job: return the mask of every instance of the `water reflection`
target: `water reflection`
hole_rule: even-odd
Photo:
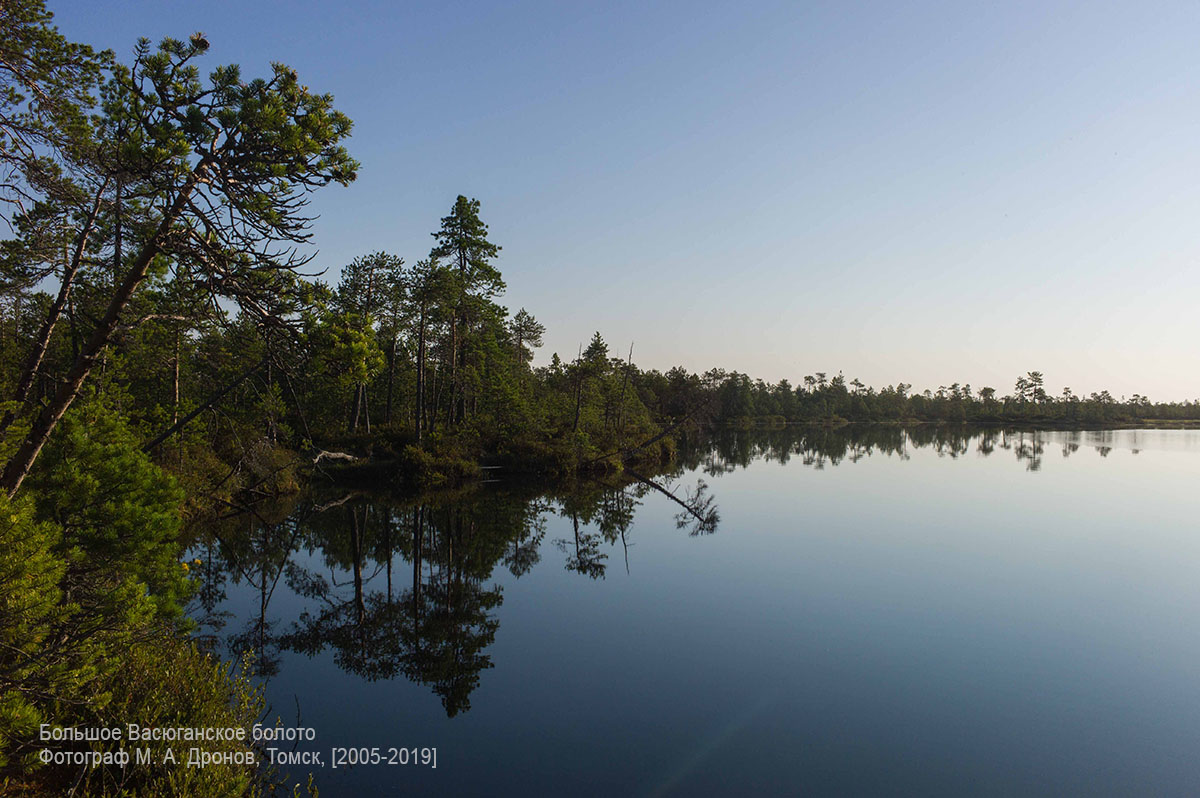
[[[368,681],[404,678],[432,690],[450,718],[471,709],[471,696],[493,663],[489,651],[500,628],[497,613],[505,598],[496,574],[502,568],[518,580],[536,568],[561,567],[587,580],[603,580],[613,565],[629,573],[634,518],[650,497],[663,497],[672,504],[676,528],[694,537],[716,533],[721,517],[712,482],[759,459],[784,464],[794,459],[815,470],[878,457],[908,460],[915,449],[928,449],[942,458],[1013,456],[1027,471],[1040,471],[1048,445],[1060,444],[1065,458],[1087,446],[1106,457],[1114,445],[1113,433],[1053,433],[949,426],[855,427],[725,431],[682,441],[678,462],[668,472],[649,475],[629,471],[623,480],[546,489],[505,483],[427,497],[407,498],[349,493],[249,509],[205,522],[190,556],[199,558],[195,616],[209,642],[233,657],[252,650],[260,676],[277,675],[284,654],[329,655],[342,671]],[[228,609],[230,590],[254,599],[237,619]],[[554,516],[570,522],[566,535],[547,541],[547,521]],[[290,593],[290,599],[273,608],[273,598]]]
[[[938,456],[953,459],[973,455],[989,457],[998,451],[1011,454],[1029,471],[1039,471],[1046,446],[1053,442],[1061,444],[1064,458],[1086,445],[1103,457],[1111,453],[1117,434],[1137,439],[1138,431],[1069,431],[1025,430],[965,425],[920,425],[909,427],[886,425],[845,425],[838,427],[817,427],[811,426],[742,430],[729,429],[683,441],[680,463],[686,470],[699,470],[713,478],[746,467],[757,460],[787,464],[796,458],[804,465],[818,470],[846,463],[852,464],[875,455],[907,460],[912,450],[929,448]]]
[[[673,481],[645,478],[636,483],[594,484],[549,495],[513,488],[464,491],[415,501],[350,493],[334,498],[261,508],[207,522],[192,555],[200,559],[196,614],[206,637],[235,657],[252,650],[260,677],[277,674],[281,653],[291,651],[314,657],[328,650],[341,670],[371,681],[401,676],[429,687],[440,699],[449,717],[467,710],[481,673],[492,665],[488,650],[498,630],[495,612],[504,599],[500,587],[491,583],[495,568],[504,567],[517,579],[541,562],[547,515],[556,514],[572,520],[573,540],[555,540],[568,569],[595,580],[605,577],[608,555],[600,547],[620,543],[628,570],[628,532],[641,497],[653,489],[671,496],[693,520],[679,525],[714,532],[717,518],[714,501],[701,484],[676,496]],[[254,609],[230,632],[226,600],[229,584],[255,595]],[[271,613],[271,601],[282,583],[305,607],[292,619],[282,619]]]

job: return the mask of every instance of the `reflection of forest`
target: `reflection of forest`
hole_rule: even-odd
[[[1039,470],[1047,443],[1046,433],[944,426],[880,427],[797,427],[769,430],[723,430],[713,435],[684,437],[673,469],[650,477],[629,473],[631,481],[577,484],[548,491],[529,486],[489,487],[416,499],[356,494],[255,508],[207,522],[191,556],[199,558],[196,616],[213,641],[221,640],[235,656],[251,650],[261,676],[276,674],[284,650],[314,656],[329,648],[338,667],[372,681],[402,676],[433,689],[450,717],[469,709],[471,694],[492,661],[487,651],[497,632],[502,590],[492,577],[500,566],[519,579],[541,561],[549,515],[570,519],[569,536],[551,541],[564,557],[566,569],[596,580],[606,576],[611,552],[618,552],[625,569],[629,569],[629,540],[636,511],[649,494],[663,494],[677,506],[676,525],[694,535],[714,533],[720,520],[715,500],[703,478],[688,486],[684,476],[694,471],[715,479],[759,459],[786,463],[794,458],[817,469],[880,455],[905,459],[922,447],[949,458],[1009,451],[1030,470]],[[255,592],[255,610],[236,630],[224,630],[230,614],[221,610],[230,584]],[[307,607],[297,618],[278,620],[268,610],[279,585],[304,599]],[[1112,433],[1090,433],[1062,442],[1064,458],[1086,443],[1107,456]]]
[[[788,464],[794,457],[807,466],[819,469],[878,455],[908,459],[912,450],[930,448],[939,456],[957,458],[972,453],[986,458],[998,450],[1010,453],[1030,471],[1040,470],[1046,447],[1051,439],[1062,444],[1062,457],[1068,457],[1083,445],[1091,446],[1103,457],[1111,451],[1114,431],[1060,432],[1034,431],[966,425],[918,425],[907,427],[888,425],[846,425],[831,427],[804,425],[765,429],[727,429],[682,440],[677,465],[680,470],[699,471],[713,478],[746,467],[757,459]]]

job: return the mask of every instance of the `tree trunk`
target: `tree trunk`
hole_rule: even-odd
[[[422,304],[418,330],[416,393],[416,434],[417,446],[421,445],[423,440],[425,407],[425,393],[426,319],[425,308]]]
[[[356,622],[360,629],[365,615],[365,606],[363,586],[362,561],[363,557],[362,534],[355,506],[351,505],[347,509],[350,515],[351,523],[351,543],[353,562],[354,603]],[[366,520],[364,512],[364,525]]]
[[[180,395],[180,341],[181,333],[177,328],[175,339],[173,365],[173,412],[172,425],[178,423],[178,418]]]
[[[80,337],[76,318],[74,297],[69,300],[67,307],[67,311],[70,330],[72,351],[71,356],[72,361],[78,357],[80,349]]]
[[[384,423],[389,426],[392,422],[393,396],[395,368],[397,356],[397,337],[393,331],[392,341],[388,361],[388,380],[387,384],[385,418]]]
[[[203,412],[216,404],[243,382],[259,370],[267,362],[265,358],[238,376],[235,380],[212,396],[200,406],[142,447],[143,452],[150,452],[178,431],[184,427]]]
[[[175,349],[173,367],[173,410],[172,427],[178,424],[180,397],[180,365],[181,343],[181,330],[177,328],[175,339]],[[180,438],[177,449],[178,464],[182,469],[183,451],[183,442]]]
[[[423,522],[424,510],[424,505],[418,505],[413,512],[413,554],[412,558],[413,570],[413,585],[412,592],[414,613],[418,612],[420,605],[421,581],[421,574],[424,552],[424,543],[423,536],[424,526]]]
[[[159,224],[139,253],[111,299],[106,310],[51,401],[38,416],[22,444],[6,465],[0,478],[0,488],[6,491],[10,498],[14,496],[52,432],[78,395],[83,384],[102,355],[122,313],[146,275],[149,266],[186,204],[197,183],[207,170],[207,161],[202,161],[193,171]]]
[[[355,388],[351,404],[351,414],[348,427],[350,432],[356,432],[358,427],[361,404],[361,394],[362,388],[361,384],[357,384]]]
[[[447,412],[447,420],[449,426],[455,422],[454,412],[458,389],[458,319],[456,313],[451,322],[450,388]]]
[[[48,311],[22,369],[13,398],[19,407],[26,405],[37,374],[49,345],[56,324],[68,302],[87,241],[95,225],[106,183],[98,191],[85,223],[80,231],[72,257],[65,263],[58,294]],[[18,409],[14,408],[6,413],[0,423],[0,433],[6,430],[16,417]]]
[[[577,379],[576,384],[576,399],[573,426],[572,427],[572,432],[577,432],[580,420],[583,379],[582,370],[581,370]]]
[[[121,192],[122,186],[118,178],[116,189],[114,242],[113,261],[113,267],[112,271],[114,284],[116,283],[117,277],[121,271],[121,265],[123,254],[123,228],[121,214],[122,209],[121,198]]]
[[[618,433],[623,435],[624,427],[624,406],[626,389],[632,365],[632,360],[633,342],[631,342],[627,365],[624,373],[617,412],[617,423]]]
[[[285,383],[291,395],[298,414],[302,423],[306,438],[311,441],[312,437],[311,431],[307,422],[306,416],[301,405],[299,398],[290,379],[290,376],[286,368],[281,365],[280,368],[283,374]]]
[[[434,431],[435,424],[439,410],[440,394],[444,380],[444,375],[442,380],[438,379],[440,371],[444,371],[435,365],[433,373],[433,378],[431,392],[431,401],[430,405],[427,409],[428,412],[426,430],[430,432]]]
[[[463,375],[467,362],[467,352],[466,339],[468,326],[464,316],[462,323],[463,332],[460,337],[460,349],[458,357],[459,369],[459,376],[455,387],[454,417],[455,423],[460,425],[466,420],[466,387]]]

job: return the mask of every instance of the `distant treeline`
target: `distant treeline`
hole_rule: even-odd
[[[387,464],[394,477],[429,483],[476,473],[483,458],[545,473],[621,469],[642,459],[670,460],[675,432],[697,424],[770,418],[788,421],[978,420],[1089,423],[1199,417],[1197,404],[1152,404],[1140,396],[1120,403],[1107,394],[1048,398],[1037,373],[1026,375],[1009,396],[957,385],[916,395],[907,384],[877,390],[823,374],[772,386],[732,372],[641,371],[628,351],[612,351],[600,335],[542,367],[531,365],[545,328],[524,308],[512,313],[498,301],[505,287],[478,201],[460,195],[432,232],[433,248],[413,264],[381,251],[342,264],[336,285],[316,278],[302,247],[311,237],[310,192],[355,181],[359,165],[344,148],[353,123],[281,63],[254,79],[233,65],[200,71],[209,43],[203,35],[136,44],[130,64],[62,37],[41,0],[9,0],[0,7],[0,300],[0,597],[0,785],[32,794],[161,794],[242,795],[262,776],[250,768],[75,773],[38,766],[40,724],[97,728],[133,721],[146,725],[236,726],[259,712],[259,696],[187,639],[183,607],[196,586],[182,555],[181,518],[188,508],[239,507],[252,499],[298,490],[308,470],[351,458]]]
[[[706,390],[714,394],[714,418],[726,422],[747,419],[777,418],[788,422],[839,421],[1028,422],[1076,425],[1200,419],[1200,401],[1154,402],[1139,394],[1118,399],[1106,390],[1081,396],[1066,387],[1058,397],[1047,394],[1042,373],[1034,371],[1017,378],[1012,392],[1003,395],[990,385],[974,390],[970,384],[955,384],[917,392],[907,383],[876,389],[839,374],[831,378],[823,372],[807,376],[794,388],[786,379],[772,385],[740,373],[714,371],[699,377],[674,368],[665,375],[649,372],[638,383],[665,402],[651,406],[676,413],[692,399],[680,401],[676,396],[690,393],[696,397]]]

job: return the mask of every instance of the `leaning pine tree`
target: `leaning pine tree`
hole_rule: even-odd
[[[153,51],[147,41],[140,41],[132,67],[116,67],[105,89],[91,154],[72,165],[82,173],[78,183],[103,186],[99,203],[110,217],[112,275],[104,308],[49,402],[37,412],[26,406],[28,431],[0,475],[0,488],[14,496],[38,455],[100,359],[129,304],[152,269],[174,260],[176,275],[218,298],[231,299],[251,315],[270,322],[279,296],[295,284],[295,271],[304,261],[295,246],[308,238],[309,218],[303,215],[309,191],[332,182],[347,184],[355,178],[357,165],[340,143],[350,133],[351,121],[332,107],[332,96],[311,93],[288,66],[274,64],[271,77],[243,82],[238,66],[217,67],[204,82],[193,62],[209,48],[204,36],[196,33],[187,43],[167,38]]]

